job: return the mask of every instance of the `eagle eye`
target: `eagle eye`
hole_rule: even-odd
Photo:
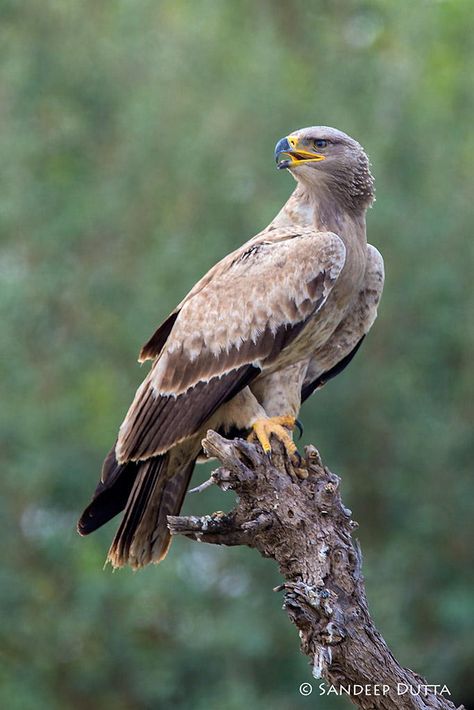
[[[319,149],[327,147],[328,141],[323,139],[315,139],[314,142],[314,146]]]

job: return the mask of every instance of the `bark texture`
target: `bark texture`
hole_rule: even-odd
[[[227,545],[246,545],[275,560],[285,581],[276,591],[284,591],[284,608],[299,631],[302,652],[310,658],[313,675],[336,687],[368,686],[368,692],[350,695],[353,703],[363,709],[404,710],[453,710],[457,707],[442,692],[442,680],[436,688],[416,673],[400,665],[373,624],[369,613],[361,567],[361,551],[351,532],[358,526],[351,518],[351,512],[342,503],[339,490],[340,479],[324,467],[315,447],[306,447],[302,467],[296,471],[283,452],[274,451],[270,460],[258,446],[239,439],[230,441],[209,430],[203,445],[207,454],[218,459],[223,465],[212,474],[212,482],[224,490],[232,489],[239,495],[236,507],[228,514],[218,513],[202,517],[168,517],[170,531],[202,542]],[[414,690],[401,693],[405,686]]]

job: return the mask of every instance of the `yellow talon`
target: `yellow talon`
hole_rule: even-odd
[[[252,427],[253,430],[248,439],[255,438],[258,440],[266,454],[271,453],[271,445],[270,440],[272,435],[276,436],[283,444],[287,452],[290,457],[298,450],[287,430],[288,428],[293,429],[295,422],[295,418],[291,416],[279,416],[271,418],[260,419],[255,422]]]

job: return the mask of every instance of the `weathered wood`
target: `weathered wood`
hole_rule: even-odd
[[[273,558],[278,564],[285,581],[276,591],[284,591],[284,608],[299,631],[302,651],[310,658],[313,676],[324,679],[331,686],[352,690],[351,701],[360,708],[388,710],[454,710],[455,706],[447,697],[443,685],[431,686],[422,677],[400,665],[373,624],[369,613],[361,567],[361,551],[351,535],[357,525],[351,518],[351,511],[344,507],[339,492],[340,479],[325,467],[315,447],[306,447],[302,470],[296,471],[283,452],[274,451],[270,460],[257,445],[241,440],[229,441],[210,430],[202,444],[209,456],[217,458],[223,465],[212,474],[213,482],[224,490],[232,489],[239,495],[236,507],[228,514],[219,513],[202,517],[168,517],[171,533],[214,544],[245,545],[255,548],[265,557]],[[360,692],[360,686],[367,686],[367,692]]]

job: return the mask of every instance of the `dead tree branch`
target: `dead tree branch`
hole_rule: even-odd
[[[220,460],[222,466],[212,474],[212,480],[223,490],[233,489],[238,495],[237,505],[230,513],[198,517],[168,517],[170,531],[206,543],[229,545],[246,545],[275,560],[285,581],[276,591],[284,591],[284,608],[299,631],[302,651],[310,658],[314,678],[324,678],[330,686],[352,688],[351,701],[360,708],[390,710],[454,710],[456,706],[445,697],[442,685],[434,686],[412,671],[400,665],[373,624],[369,613],[361,569],[361,552],[351,533],[358,526],[351,518],[351,511],[344,507],[339,492],[340,479],[324,467],[315,447],[306,447],[303,469],[296,472],[284,453],[273,452],[272,461],[255,445],[242,440],[227,440],[210,430],[203,444],[207,454]],[[368,692],[356,693],[359,686],[367,686]]]

